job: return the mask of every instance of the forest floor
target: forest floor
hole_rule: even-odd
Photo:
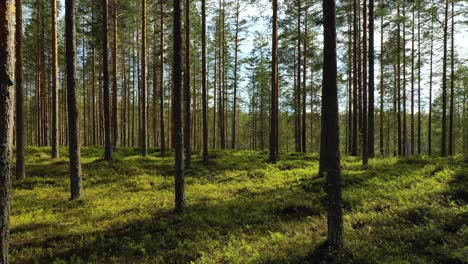
[[[318,156],[314,154],[285,154],[277,164],[267,164],[267,153],[244,151],[220,151],[212,153],[210,163],[204,166],[199,155],[195,155],[193,165],[186,178],[187,213],[181,215],[174,214],[173,159],[171,155],[162,157],[153,150],[147,158],[141,158],[137,149],[119,149],[115,154],[116,162],[110,164],[102,160],[103,152],[97,148],[82,148],[84,187],[84,199],[69,203],[69,180],[66,150],[62,149],[63,158],[55,160],[49,158],[49,148],[27,148],[27,179],[20,181],[13,180],[13,195],[11,225],[11,263],[269,263],[320,263],[320,256],[326,235],[326,218],[324,180],[318,176]],[[342,157],[343,176],[344,220],[346,248],[355,263],[468,263],[468,166],[458,158],[443,159],[423,157],[373,159],[368,170],[363,170],[358,158]]]

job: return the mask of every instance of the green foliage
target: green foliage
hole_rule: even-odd
[[[115,152],[116,162],[110,164],[101,160],[103,150],[96,148],[84,148],[82,154],[85,197],[81,201],[69,202],[66,150],[62,149],[63,159],[49,160],[49,148],[27,148],[27,180],[14,182],[12,213],[11,251],[12,263],[308,263],[320,263],[324,259],[323,250],[326,234],[326,218],[325,181],[318,176],[318,156],[313,154],[289,154],[281,156],[278,164],[268,164],[266,154],[250,151],[233,151],[213,152],[209,164],[203,165],[200,156],[195,155],[193,165],[186,178],[187,214],[179,215],[173,213],[173,159],[171,155],[163,157],[151,150],[149,157],[141,158],[137,149],[120,149]],[[462,167],[460,159],[435,159],[424,157],[403,159],[393,158],[372,160],[367,170],[362,170],[359,159],[345,156],[343,162],[345,225],[346,253],[342,258],[344,263],[465,263],[468,258],[468,245],[467,167]]]

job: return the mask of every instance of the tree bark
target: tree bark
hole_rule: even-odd
[[[166,139],[165,134],[164,111],[164,99],[165,95],[164,82],[164,1],[162,0],[160,2],[160,54],[161,52],[160,59],[160,121],[161,151],[161,155],[165,155],[166,151]]]
[[[109,79],[108,60],[108,0],[103,0],[102,4],[103,12],[103,21],[102,28],[103,32],[102,51],[103,62],[102,66],[103,72],[103,100],[104,126],[104,138],[105,152],[104,159],[109,162],[113,161],[112,154],[111,129],[110,103]]]
[[[25,148],[24,105],[23,82],[23,30],[22,7],[22,0],[15,0],[16,8],[16,25],[15,32],[16,46],[15,53],[16,60],[15,71],[16,93],[16,178],[20,180],[26,178],[25,171],[24,157],[25,155]]]
[[[52,152],[51,154],[52,158],[59,158],[59,152],[58,131],[59,127],[58,120],[58,55],[57,32],[57,4],[56,0],[52,0],[52,50],[53,48],[52,55],[53,55],[52,62],[53,65],[52,70],[53,74],[52,83],[52,145]]]
[[[454,86],[455,75],[454,68],[454,18],[455,15],[454,10],[454,1],[452,1],[451,4],[452,13],[451,22],[451,61],[450,94],[450,98],[449,121],[449,136],[448,151],[448,155],[453,156],[455,152],[454,137],[454,99],[455,95]]]
[[[207,90],[207,71],[206,36],[206,0],[202,0],[202,59],[202,94],[203,128],[203,162],[207,162],[209,157],[208,150],[208,142],[209,138],[208,133],[208,113]]]
[[[385,155],[384,148],[384,96],[385,92],[384,75],[384,63],[383,65],[384,59],[383,61],[384,53],[384,17],[382,14],[381,19],[381,30],[380,35],[381,33],[380,44],[381,46],[380,50],[381,54],[380,55],[380,128],[379,139],[380,153],[383,157]]]
[[[118,51],[118,29],[117,6],[117,0],[114,0],[113,7],[113,79],[112,96],[113,94],[112,101],[112,133],[113,131],[112,139],[112,143],[115,148],[118,143],[119,128],[118,127],[118,77],[117,79],[118,71],[117,73]]]
[[[329,248],[334,251],[340,250],[343,246],[343,217],[342,213],[341,180],[340,156],[339,145],[339,115],[338,106],[337,83],[336,39],[336,25],[335,0],[323,0],[324,29],[324,57],[323,72],[322,95],[322,122],[320,157],[320,174],[326,178],[327,184],[328,216],[328,230],[327,234]]]
[[[236,127],[237,102],[238,70],[238,52],[239,46],[238,48],[240,26],[239,23],[240,4],[239,0],[237,0],[236,3],[236,24],[235,35],[234,66],[234,92],[233,97],[234,95],[233,106],[232,131],[232,133],[231,148],[235,150],[236,148]]]
[[[191,165],[192,153],[191,131],[192,127],[191,112],[191,66],[190,35],[191,26],[190,23],[190,0],[185,0],[185,59],[184,90],[183,94],[184,106],[184,115],[185,119],[184,128],[184,136],[185,158],[185,167],[190,169]]]
[[[362,146],[363,166],[368,166],[368,147],[369,149],[368,142],[368,120],[367,115],[368,111],[367,90],[367,49],[367,4],[366,0],[364,0],[363,5],[363,86],[362,91],[363,89],[363,99],[362,97],[363,105],[362,111],[363,113],[363,117],[362,124],[363,128],[362,139]]]
[[[429,101],[428,132],[428,156],[432,155],[432,108],[433,110],[432,104],[432,100],[433,80],[433,52],[434,32],[434,19],[432,16],[431,21],[431,35],[430,56],[430,70],[429,75],[430,73],[429,88]]]
[[[442,124],[441,147],[441,157],[447,157],[447,141],[446,143],[447,137],[447,54],[448,22],[448,18],[449,0],[445,0],[445,7],[444,26],[443,49],[443,55],[442,78]]]
[[[174,144],[175,150],[175,211],[181,213],[185,211],[184,176],[184,166],[183,151],[184,147],[183,138],[183,127],[182,116],[183,112],[182,105],[182,70],[181,59],[182,43],[181,20],[181,0],[173,0],[173,46],[174,46],[172,75],[173,81],[173,93],[172,100],[173,120],[174,124],[173,129]]]
[[[368,154],[371,159],[375,156],[375,145],[374,141],[375,137],[374,118],[375,88],[374,61],[375,56],[374,53],[374,0],[369,0],[369,54],[368,52],[369,60],[369,89],[368,93],[369,98],[368,113]]]
[[[357,102],[358,96],[358,84],[357,73],[358,75],[357,66],[357,54],[356,54],[358,47],[358,36],[357,31],[358,33],[357,16],[357,0],[353,0],[353,32],[354,30],[353,39],[354,37],[353,44],[353,96],[352,94],[353,102],[353,106],[352,129],[352,140],[351,155],[356,156],[358,155],[358,100]]]
[[[273,12],[272,29],[272,70],[271,79],[272,91],[271,100],[270,133],[270,162],[276,162],[278,158],[279,129],[278,127],[279,119],[278,84],[278,0],[273,0],[272,5]]]
[[[79,121],[79,115],[76,92],[76,53],[75,30],[74,14],[75,6],[75,0],[65,0],[65,30],[66,52],[67,80],[68,121],[69,143],[70,173],[71,200],[76,200],[81,198],[83,192],[82,185],[82,181],[80,157]]]
[[[140,84],[141,92],[140,108],[141,114],[141,119],[140,123],[141,131],[141,136],[140,140],[141,148],[141,153],[143,157],[147,156],[148,151],[147,146],[147,69],[146,71],[147,66],[146,59],[147,61],[146,50],[146,46],[147,42],[146,37],[147,33],[146,26],[146,0],[142,0],[142,31],[141,64],[141,86]]]
[[[15,77],[15,1],[10,0],[0,2],[0,263],[9,263],[8,250],[9,252],[9,227],[10,213],[11,191],[11,160],[13,140],[15,89],[14,83]]]

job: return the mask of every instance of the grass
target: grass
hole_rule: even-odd
[[[320,252],[326,237],[326,213],[324,179],[318,177],[318,155],[284,154],[278,164],[268,164],[266,153],[246,151],[232,152],[213,152],[209,164],[203,165],[200,156],[195,155],[193,165],[186,178],[186,194],[188,209],[184,215],[174,215],[173,160],[171,156],[162,157],[153,150],[149,157],[141,158],[137,149],[119,149],[115,154],[116,162],[110,164],[100,160],[104,153],[99,148],[83,148],[82,156],[85,197],[78,202],[69,202],[68,177],[68,165],[66,157],[55,160],[49,159],[49,148],[27,148],[27,179],[13,182],[13,195],[11,225],[11,263],[321,263]],[[359,159],[345,156],[342,161],[344,184],[343,192],[346,248],[350,254],[349,263],[468,263],[468,168],[459,158],[445,159],[422,157],[402,159],[396,158],[374,159],[367,170],[362,170]]]

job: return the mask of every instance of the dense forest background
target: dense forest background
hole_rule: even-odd
[[[401,2],[399,9],[395,1],[376,2],[375,21],[375,127],[371,133],[377,154],[390,155],[398,154],[398,141],[405,150],[399,154],[441,153],[443,105],[446,109],[447,141],[451,153],[461,153],[466,149],[465,130],[467,85],[466,48],[462,38],[466,35],[466,5],[461,1],[448,5],[448,28],[444,28],[444,2]],[[270,8],[267,2],[260,2],[238,1],[207,2],[207,60],[209,147],[264,150],[268,150],[270,100],[271,44]],[[142,81],[146,82],[147,98],[146,102],[148,131],[146,140],[151,147],[161,148],[161,129],[165,129],[165,145],[171,147],[171,75],[172,55],[170,2],[164,4],[162,14],[159,2],[148,3],[146,79],[141,79],[141,3],[134,1],[110,1],[109,42],[112,53],[108,61],[118,67],[111,69],[111,88],[113,140],[116,146],[141,146],[141,97]],[[283,1],[279,8],[279,46],[280,128],[279,139],[281,151],[319,151],[322,48],[322,18],[320,2],[312,1]],[[50,1],[25,1],[25,102],[27,145],[50,145],[51,138],[52,58],[52,43]],[[93,1],[77,1],[77,68],[81,142],[86,146],[104,144],[104,119],[102,85],[102,13]],[[363,71],[360,66],[356,73],[353,67],[356,56],[362,53],[362,43],[354,46],[354,31],[359,33],[358,39],[362,39],[362,4],[357,7],[357,29],[353,23],[353,1],[340,3],[337,8],[339,73],[338,78],[342,152],[351,153],[353,142],[353,112],[358,114],[358,133],[362,133],[362,76],[355,85],[351,80]],[[202,149],[201,54],[201,31],[200,3],[191,1],[190,18],[191,34],[189,42],[192,125],[191,133],[193,148],[198,151]],[[59,138],[61,146],[67,143],[65,75],[63,16],[58,19],[59,89]],[[446,80],[447,99],[444,105],[442,79],[443,71],[447,71]],[[448,34],[446,65],[443,65],[444,32]],[[358,89],[357,99],[351,91],[356,84]],[[357,107],[353,104],[353,100],[358,100]]]

